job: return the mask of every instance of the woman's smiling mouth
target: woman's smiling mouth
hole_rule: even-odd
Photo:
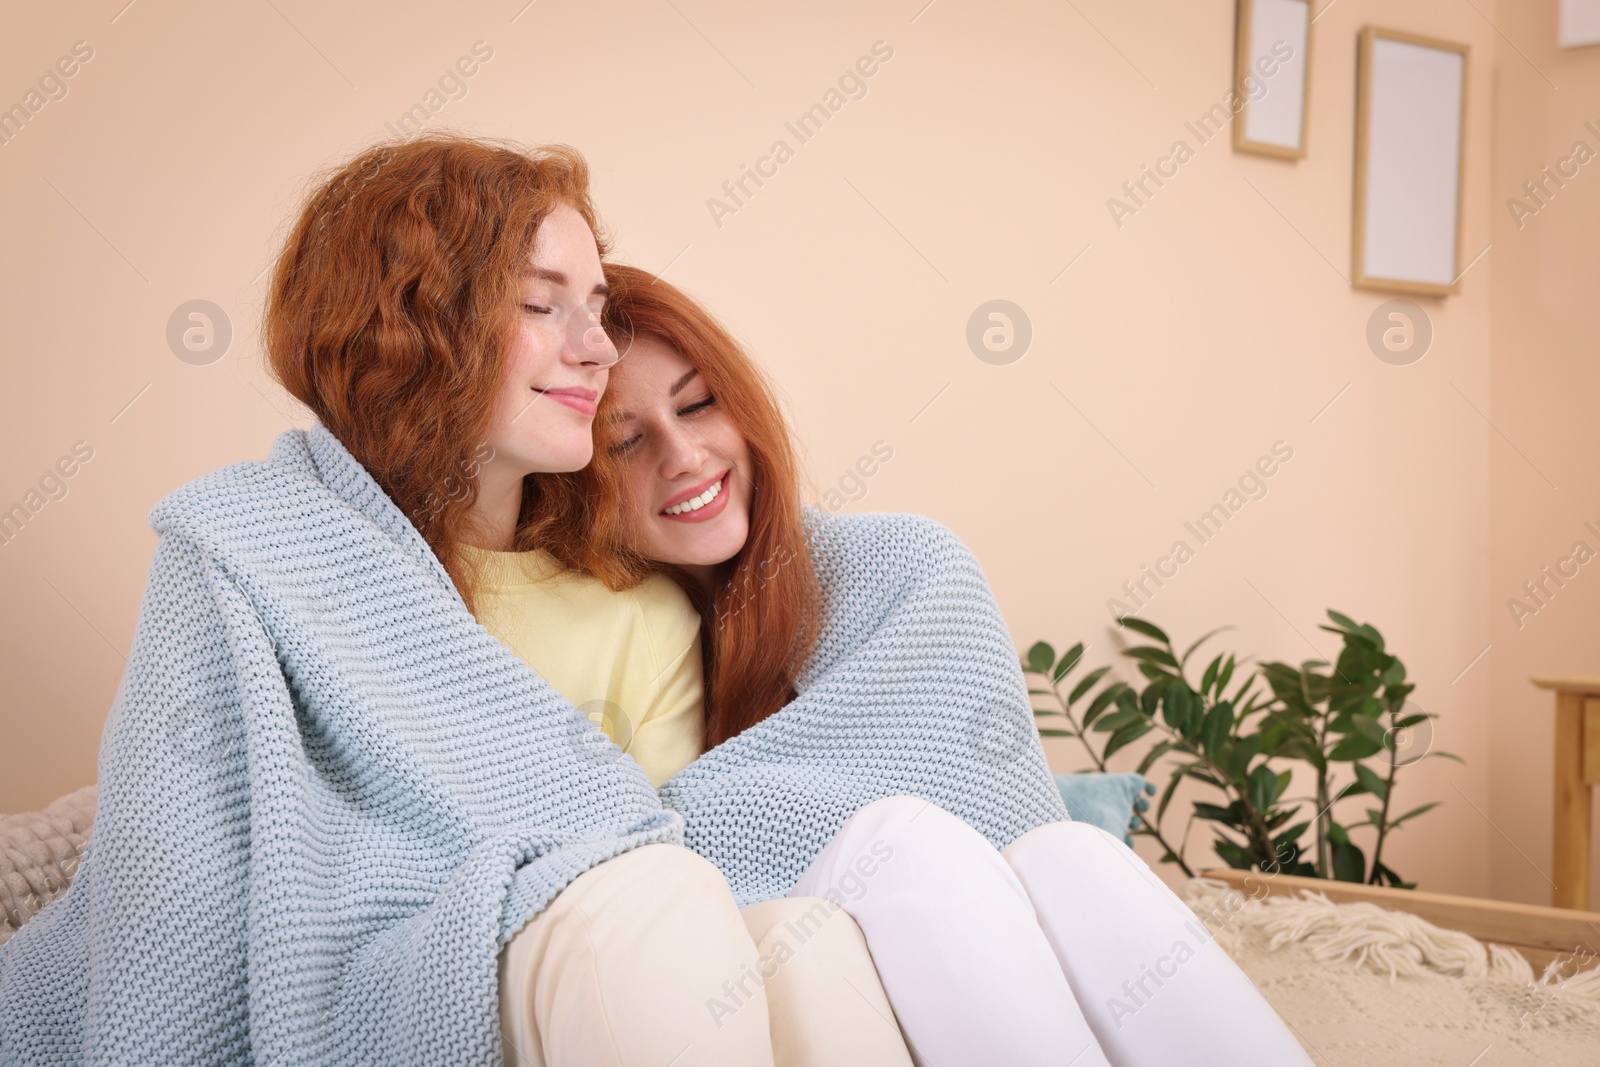
[[[593,389],[580,387],[544,388],[532,387],[534,392],[569,407],[590,418],[595,417],[599,392]]]
[[[713,517],[725,508],[728,499],[727,480],[731,472],[731,468],[718,475],[709,482],[693,488],[675,497],[671,503],[658,513],[663,517],[682,522],[702,522]]]

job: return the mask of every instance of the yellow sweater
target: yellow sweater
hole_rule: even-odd
[[[658,575],[630,590],[614,592],[593,576],[569,569],[544,551],[498,552],[463,545],[466,555],[483,563],[477,620],[637,761],[653,784],[660,786],[699,755],[703,713],[703,681],[700,642],[700,618],[681,589],[667,577]]]

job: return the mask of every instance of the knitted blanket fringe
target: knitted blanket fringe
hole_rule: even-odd
[[[846,819],[868,801],[900,793],[925,797],[968,821],[999,849],[1035,826],[1068,817],[1041,748],[1014,645],[976,561],[949,530],[918,516],[832,516],[807,508],[807,535],[824,593],[819,642],[798,681],[799,698],[753,728],[706,753],[657,792],[638,765],[475,620],[425,539],[335,436],[319,423],[279,435],[267,460],[228,465],[175,491],[150,513],[158,542],[126,670],[102,737],[93,831],[70,887],[0,946],[0,1066],[60,1064],[501,1065],[497,961],[501,947],[575,877],[624,850],[655,843],[689,845],[720,867],[740,904],[785,894]]]
[[[1534,986],[1542,992],[1600,1005],[1600,967],[1581,969],[1569,976],[1562,973],[1571,960],[1554,959],[1537,978],[1527,958],[1509,946],[1482,942],[1466,933],[1442,928],[1420,917],[1365,902],[1331,902],[1325,895],[1304,889],[1295,896],[1270,896],[1253,900],[1220,880],[1197,877],[1184,884],[1182,896],[1226,949],[1251,928],[1265,937],[1270,950],[1294,943],[1318,962],[1388,975],[1391,985],[1398,977],[1441,976],[1497,979]]]

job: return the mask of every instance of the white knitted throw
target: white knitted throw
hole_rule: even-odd
[[[1367,903],[1333,903],[1317,893],[1251,899],[1220,881],[1196,877],[1184,885],[1182,896],[1295,1032],[1317,1064],[1402,1065],[1406,1067],[1593,1067],[1600,1062],[1600,972],[1590,955],[1557,960],[1538,978],[1521,953],[1434,925],[1417,916]]]

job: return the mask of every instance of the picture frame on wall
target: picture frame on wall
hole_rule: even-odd
[[[1560,46],[1568,48],[1588,46],[1600,44],[1600,0],[1560,0],[1559,7],[1558,40]]]
[[[1359,41],[1351,282],[1355,287],[1424,295],[1449,295],[1459,292],[1469,46],[1401,31],[1366,26]]]
[[[1306,156],[1312,32],[1311,0],[1238,0],[1235,53],[1234,92],[1244,105],[1232,124],[1234,150],[1293,160]]]

